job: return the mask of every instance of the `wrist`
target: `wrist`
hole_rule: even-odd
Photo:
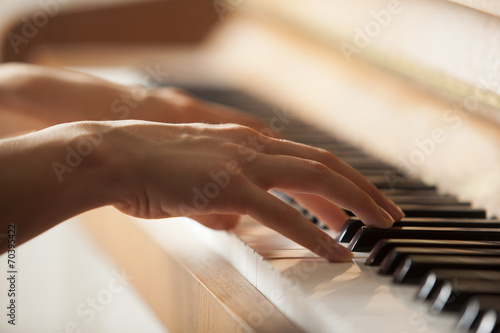
[[[72,192],[79,197],[83,205],[87,205],[81,209],[86,210],[112,204],[115,196],[117,185],[119,181],[121,168],[113,150],[113,146],[110,142],[110,133],[113,129],[112,122],[92,121],[65,124],[59,126],[68,128],[63,132],[70,133],[64,146],[64,151],[59,160],[51,163],[52,168],[57,180],[63,187],[70,187]],[[68,182],[67,186],[62,184]]]
[[[112,204],[116,193],[117,183],[120,177],[120,168],[117,164],[109,142],[110,133],[113,127],[111,122],[86,121],[69,123],[54,126],[32,134],[39,135],[40,142],[45,142],[32,148],[33,162],[42,165],[47,166],[50,172],[42,177],[37,176],[36,179],[41,179],[42,185],[47,191],[47,205],[57,208],[58,222],[88,210]],[[37,159],[36,154],[41,153],[45,154]],[[24,155],[31,155],[29,151]]]
[[[24,231],[20,242],[24,242],[63,221],[82,212],[108,204],[113,202],[113,183],[114,175],[112,166],[107,158],[106,125],[95,122],[85,122],[83,123],[71,123],[59,125],[25,135],[0,141],[0,164],[2,168],[0,179],[2,186],[0,193],[0,206],[2,213],[2,220],[21,225]]]

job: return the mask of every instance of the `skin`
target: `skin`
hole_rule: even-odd
[[[229,229],[235,226],[240,215],[248,214],[264,225],[277,231],[330,261],[349,261],[352,254],[307,220],[296,210],[267,192],[272,188],[289,193],[332,228],[337,229],[345,222],[346,216],[341,208],[351,210],[369,226],[387,227],[404,216],[401,210],[356,171],[327,151],[259,133],[267,127],[258,121],[229,108],[196,100],[180,90],[167,88],[148,90],[117,85],[80,73],[19,64],[0,65],[0,114],[25,118],[18,128],[3,126],[3,135],[11,136],[0,141],[0,210],[2,215],[0,229],[7,230],[8,224],[17,223],[16,244],[23,243],[63,221],[84,211],[106,205],[112,205],[126,214],[143,218],[157,218],[188,216],[213,229]],[[16,129],[34,132],[14,136]],[[0,242],[0,251],[7,251],[6,242]],[[126,106],[119,109],[112,106]]]

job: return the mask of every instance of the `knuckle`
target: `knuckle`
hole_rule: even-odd
[[[359,190],[359,192],[357,195],[358,201],[360,204],[360,206],[364,207],[377,206],[377,205],[371,196],[367,193],[361,190]]]
[[[226,132],[235,132],[242,131],[244,127],[240,125],[232,123],[224,123],[226,124],[221,124],[219,125],[220,129]]]
[[[245,156],[252,157],[256,155],[256,153],[255,149],[253,149],[244,145],[236,144],[233,145],[237,148],[234,151],[236,157],[240,158],[244,158]]]
[[[327,150],[322,148],[316,148],[317,153],[318,157],[317,160],[320,162],[324,164],[337,163],[339,160],[336,156]]]
[[[240,144],[234,142],[228,141],[226,141],[221,143],[221,149],[225,152],[226,156],[235,160],[240,160],[246,156],[254,156],[255,152],[251,149],[250,148]]]
[[[324,175],[328,174],[331,170],[323,163],[315,160],[311,160],[307,162],[308,164],[307,166],[310,172],[317,174]]]
[[[225,138],[229,138],[230,140],[239,144],[242,146],[251,146],[256,144],[253,142],[257,142],[259,146],[263,142],[260,138],[260,134],[252,128],[238,124],[234,124],[230,123],[231,124],[224,124],[218,125],[218,129],[223,135],[224,133]]]
[[[355,200],[353,199],[349,201],[346,205],[348,210],[355,212],[357,212],[362,209],[366,209],[368,207],[375,208],[376,204],[372,198],[365,192],[360,190],[355,196]]]
[[[241,125],[237,124],[231,124],[225,124],[221,125],[221,128],[226,132],[231,133],[235,135],[246,135],[246,136],[255,134],[256,132],[252,129],[246,126]]]

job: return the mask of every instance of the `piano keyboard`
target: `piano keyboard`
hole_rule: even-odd
[[[378,229],[364,226],[358,218],[352,217],[338,233],[329,230],[316,218],[292,199],[280,193],[275,194],[295,207],[312,221],[356,253],[353,263],[331,264],[306,249],[248,218],[244,218],[238,227],[229,233],[210,230],[196,224],[190,225],[191,231],[195,230],[199,237],[233,265],[245,278],[253,284],[285,314],[302,329],[313,332],[469,332],[500,332],[500,220],[487,218],[486,212],[450,195],[440,193],[436,188],[405,176],[396,169],[343,142],[295,118],[282,110],[280,116],[287,117],[282,135],[296,141],[326,149],[353,166],[370,180],[405,211],[406,217],[389,229]],[[196,97],[241,109],[259,118],[268,125],[276,115],[273,108],[251,97],[235,91],[207,89],[189,89]]]

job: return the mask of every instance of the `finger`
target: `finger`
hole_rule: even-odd
[[[205,215],[201,215],[189,216],[189,217],[197,221],[207,227],[217,230],[228,230],[234,228],[237,224],[239,219],[239,215],[225,214],[209,214]]]
[[[244,199],[247,204],[247,214],[266,226],[278,232],[286,237],[307,248],[318,255],[332,262],[341,262],[350,261],[353,256],[351,252],[333,240],[329,235],[322,231],[302,216],[298,211],[274,196],[256,186],[244,193],[246,194]]]
[[[253,182],[262,188],[268,189],[275,188],[281,190],[309,194],[317,194],[335,204],[356,214],[365,224],[378,227],[388,227],[394,222],[393,218],[382,208],[364,191],[347,178],[333,171],[322,163],[290,156],[278,155],[271,155],[259,154],[255,170],[247,175]]]
[[[265,128],[266,128],[265,124],[255,117],[244,113],[242,111],[223,105],[206,101],[204,101],[198,105],[201,109],[199,113],[202,118],[201,121],[215,124],[226,123],[233,123],[249,127],[253,129],[258,132]]]
[[[259,132],[266,127],[264,123],[255,117],[241,112],[241,111],[223,105],[217,104],[210,104],[211,109],[215,116],[219,119],[219,123],[222,121],[226,123],[234,123],[246,126],[251,128]]]
[[[326,225],[333,230],[338,231],[343,224],[350,218],[343,209],[333,204],[327,200],[321,197],[316,195],[306,194],[291,192],[290,195],[292,197],[300,204],[313,214],[317,218]]]
[[[384,196],[380,191],[361,174],[353,168],[326,150],[297,143],[291,141],[266,138],[269,142],[265,145],[264,152],[270,154],[288,155],[321,162],[327,166],[332,170],[342,175],[350,180],[360,188],[371,196],[375,202],[391,215],[396,222],[405,216],[400,208],[389,199]]]

